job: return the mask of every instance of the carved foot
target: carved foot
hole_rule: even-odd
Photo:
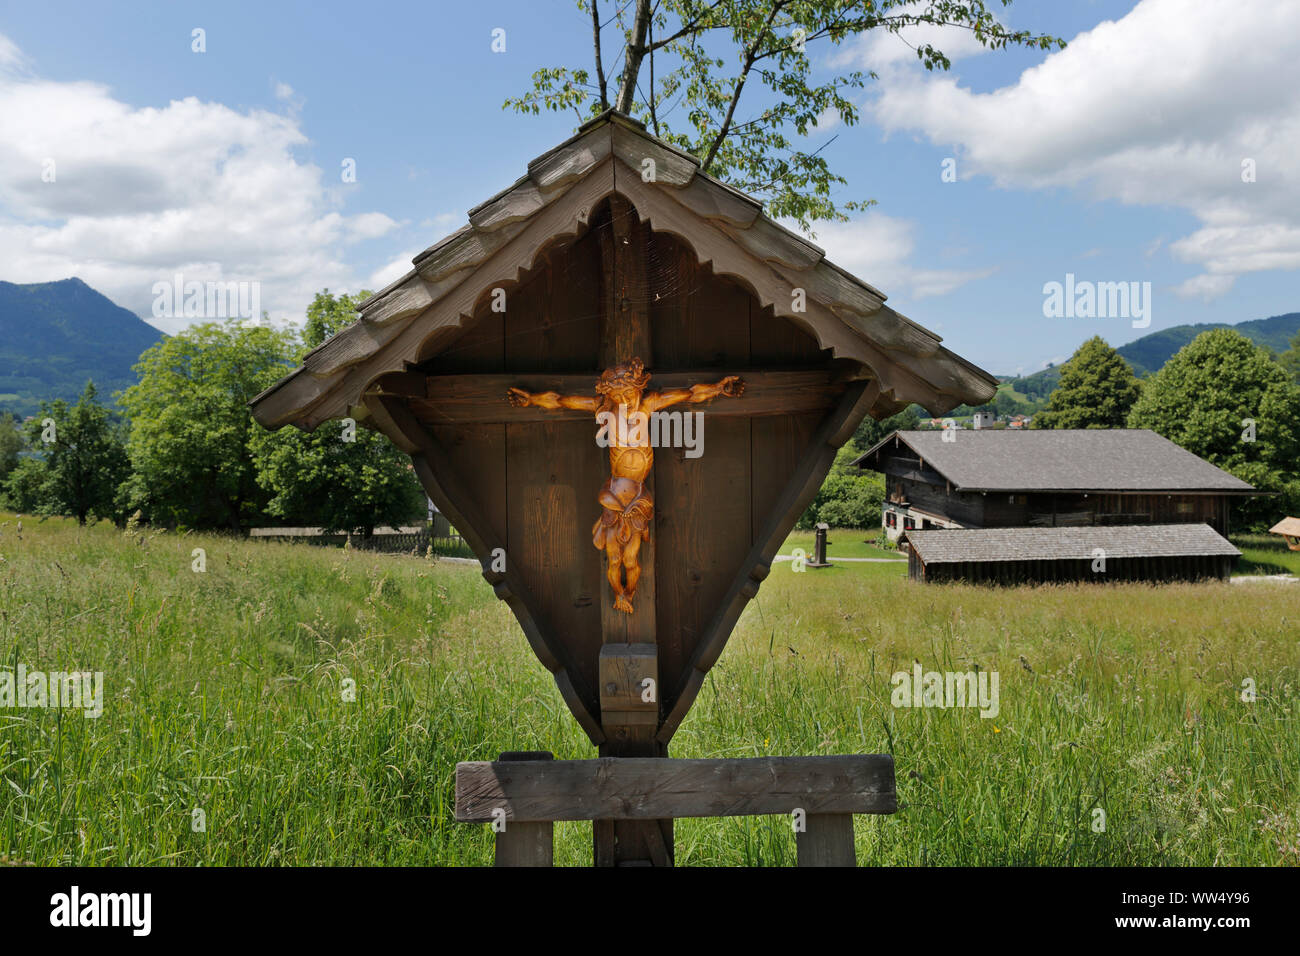
[[[617,595],[614,605],[614,609],[629,614],[633,614],[633,607],[629,600],[624,595]]]

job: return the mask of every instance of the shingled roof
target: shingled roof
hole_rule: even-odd
[[[1269,529],[1270,533],[1295,537],[1300,537],[1300,518],[1292,517],[1286,517]]]
[[[519,280],[549,242],[582,233],[601,200],[616,193],[628,200],[652,229],[677,235],[717,274],[731,277],[751,291],[761,304],[809,332],[836,357],[860,362],[860,375],[878,380],[882,390],[870,413],[880,418],[916,402],[937,415],[962,403],[978,404],[990,400],[998,384],[992,376],[940,346],[941,338],[886,306],[883,293],[825,260],[824,251],[765,216],[760,203],[704,174],[695,158],[648,134],[640,123],[610,111],[585,124],[573,138],[530,162],[524,178],[468,212],[469,224],[415,257],[412,270],[361,305],[361,319],[307,355],[302,366],[250,402],[257,421],[271,429],[290,423],[309,430],[329,418],[366,416],[360,397],[383,373],[404,371],[435,353],[469,321],[481,296],[495,286]],[[653,181],[642,177],[653,160]]]
[[[897,446],[906,448],[960,491],[1017,492],[1047,491],[1112,492],[1116,491],[1253,493],[1255,488],[1150,430],[1046,429],[1038,430],[958,430],[945,442],[942,430],[894,432],[853,462],[863,469],[880,465],[880,455]]]
[[[1001,562],[1051,560],[1090,560],[1097,548],[1103,549],[1107,559],[1140,558],[1146,557],[1239,556],[1241,552],[1206,524],[1186,524],[1035,528],[1026,527],[1010,528],[911,530],[902,535],[926,566],[970,562]]]

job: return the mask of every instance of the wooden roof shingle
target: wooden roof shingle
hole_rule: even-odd
[[[1300,518],[1292,517],[1286,517],[1270,529],[1270,533],[1295,537],[1300,537]]]
[[[1000,492],[1064,491],[1087,492],[1124,491],[1253,493],[1255,488],[1149,429],[957,430],[947,442],[941,430],[895,431],[853,462],[864,469],[879,463],[878,453],[888,452],[895,441],[911,450],[925,465],[942,475],[957,491]]]
[[[941,338],[884,305],[883,293],[826,261],[823,250],[763,215],[761,203],[703,173],[696,158],[648,134],[640,124],[612,110],[586,123],[573,137],[530,162],[525,177],[469,211],[467,225],[414,257],[412,270],[361,305],[359,320],[308,354],[301,366],[250,402],[256,420],[270,429],[291,423],[309,431],[329,418],[366,416],[361,396],[383,374],[403,371],[438,352],[471,317],[481,294],[497,285],[517,281],[549,242],[582,232],[600,201],[616,193],[626,198],[652,229],[678,235],[715,273],[739,280],[765,306],[812,334],[823,349],[860,364],[860,375],[880,382],[880,396],[870,412],[880,418],[915,402],[938,414],[961,404],[990,401],[998,386],[995,378],[941,346]],[[649,183],[642,176],[645,160],[653,160],[655,175]]]
[[[908,530],[903,535],[925,565],[976,562],[999,562],[1053,560],[1091,560],[1097,548],[1103,549],[1107,559],[1155,557],[1240,556],[1240,551],[1207,525],[1186,523],[1166,525],[1135,525],[1043,528],[1033,527],[926,530]]]

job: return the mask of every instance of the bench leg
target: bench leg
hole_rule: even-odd
[[[527,823],[510,823],[505,830],[495,835],[495,867],[553,867],[553,822],[531,822]]]
[[[498,867],[552,867],[554,858],[553,831],[553,822],[536,822],[518,823],[510,822],[504,830],[495,834],[495,856],[494,865]],[[550,752],[507,752],[500,755],[499,761],[524,760],[549,760],[554,758]]]
[[[801,867],[856,867],[856,859],[853,834],[853,814],[809,814],[806,818],[804,832],[796,832],[797,852],[797,864]]]

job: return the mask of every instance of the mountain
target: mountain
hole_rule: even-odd
[[[0,281],[0,409],[23,416],[37,413],[40,401],[58,398],[76,400],[89,378],[94,381],[102,401],[110,402],[114,391],[124,389],[137,379],[131,369],[143,351],[161,339],[162,333],[127,310],[120,307],[76,277],[48,283],[18,284]]]
[[[1279,353],[1288,349],[1290,340],[1300,332],[1300,311],[1236,324],[1212,323],[1181,325],[1151,333],[1117,348],[1139,377],[1157,372],[1169,358],[1203,332],[1217,328],[1232,328],[1258,344]],[[1059,367],[1052,367],[1023,377],[1001,376],[1002,381],[1011,385],[1015,391],[1034,399],[1045,399],[1056,386],[1060,376]]]

